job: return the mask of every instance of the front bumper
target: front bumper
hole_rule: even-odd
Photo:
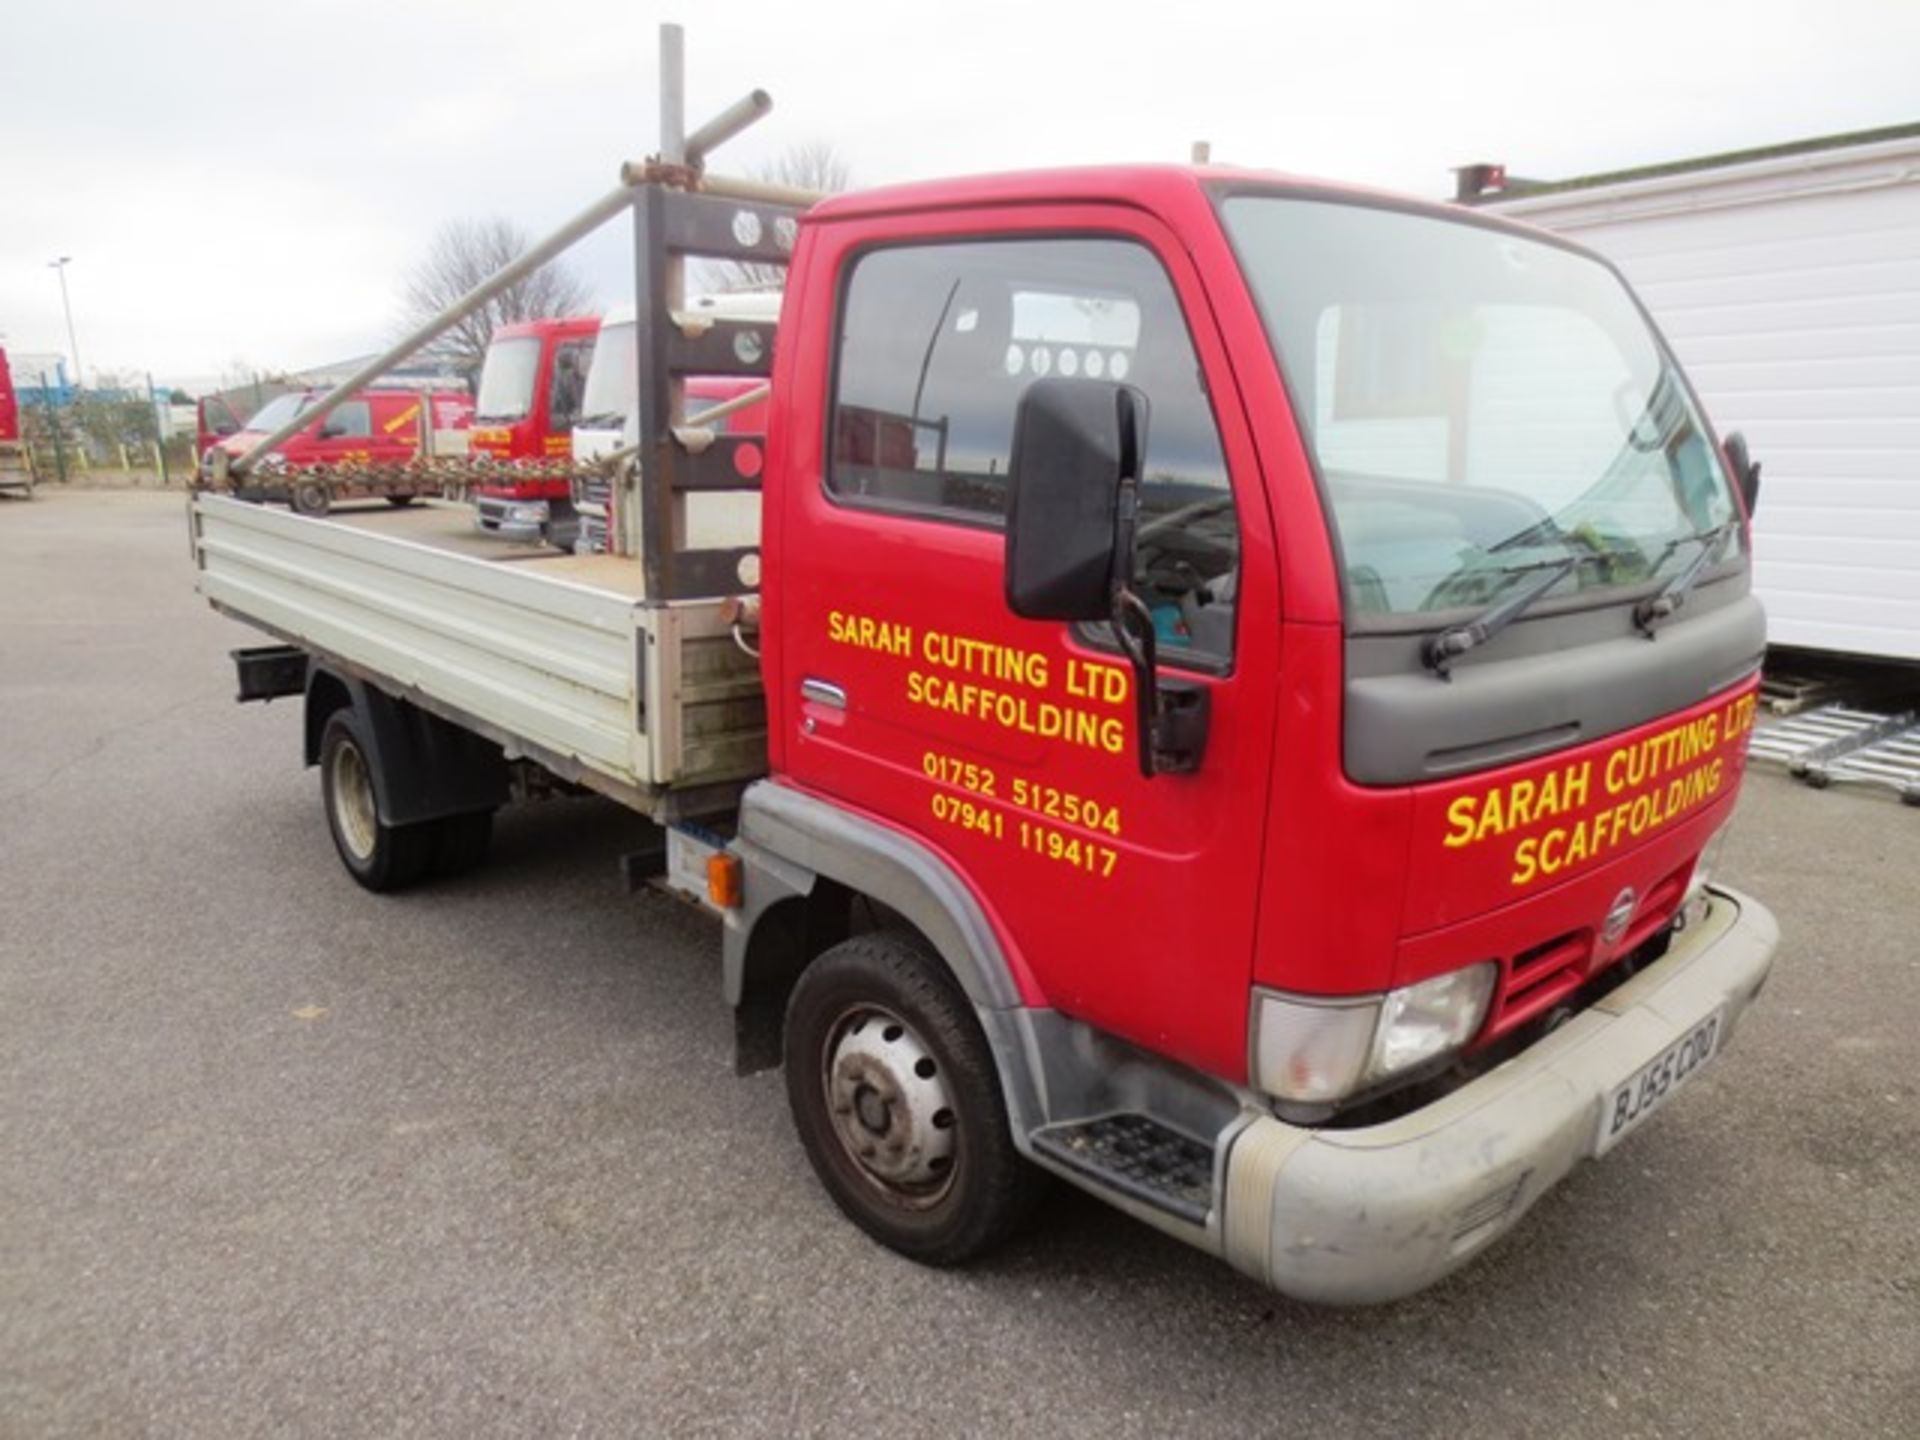
[[[476,499],[477,523],[482,529],[511,540],[536,541],[541,539],[550,518],[550,505],[544,500],[533,501],[509,500],[479,495]]]
[[[1290,1296],[1324,1303],[1365,1305],[1400,1298],[1439,1280],[1507,1232],[1541,1195],[1593,1152],[1607,1094],[1721,1007],[1727,1012],[1716,1054],[1767,977],[1778,941],[1777,926],[1766,908],[1740,893],[1711,886],[1712,906],[1700,922],[1676,937],[1668,954],[1536,1044],[1434,1104],[1381,1125],[1344,1131],[1293,1127],[1262,1110],[1235,1133],[1225,1161],[1223,1235],[1227,1258],[1238,1268]]]

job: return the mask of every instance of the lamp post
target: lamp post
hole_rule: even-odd
[[[74,364],[74,388],[83,388],[80,354],[78,348],[64,268],[70,263],[72,257],[64,255],[48,262],[49,268],[54,268],[58,272],[65,317]]]

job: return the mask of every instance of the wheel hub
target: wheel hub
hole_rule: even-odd
[[[357,747],[342,743],[334,753],[332,790],[336,815],[342,837],[347,847],[358,860],[365,861],[372,855],[376,840],[376,805],[369,771]]]
[[[865,1175],[891,1190],[919,1194],[943,1188],[953,1174],[955,1109],[938,1064],[918,1035],[894,1014],[869,1007],[847,1016],[835,1030],[825,1065],[828,1105],[837,1136],[844,1150]]]

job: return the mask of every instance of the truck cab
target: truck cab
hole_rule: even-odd
[[[597,316],[532,320],[499,327],[490,341],[480,375],[469,453],[495,461],[495,472],[472,487],[480,528],[512,538],[545,540],[563,549],[571,548],[576,527],[565,469],[571,458],[571,435],[579,420],[599,324]]]
[[[824,201],[802,225],[783,315],[766,483],[767,834],[826,806],[910,843],[969,897],[1021,1019],[989,1030],[998,1044],[1045,1051],[1040,1104],[1090,1084],[1129,1126],[1034,1127],[1036,1148],[1140,1198],[1120,1137],[1207,1135],[1192,1172],[1230,1193],[1244,1173],[1273,1203],[1227,1210],[1226,1249],[1294,1294],[1376,1299],[1446,1269],[1494,1237],[1579,1155],[1602,1153],[1649,1110],[1681,1063],[1718,1044],[1764,975],[1771,925],[1751,902],[1708,899],[1709,862],[1738,790],[1764,646],[1764,619],[1750,586],[1745,468],[1731,464],[1653,323],[1609,264],[1555,237],[1452,209],[1232,171],[1123,169],[917,185]],[[1747,940],[1635,990],[1684,935],[1745,918]],[[1667,997],[1667,1020],[1578,1049],[1628,993]],[[859,1186],[886,1180],[853,1139],[830,1187],[852,1213],[871,1215]]]
[[[5,349],[0,347],[0,489],[19,489],[31,495],[34,480],[30,456],[24,441],[18,402]]]
[[[20,412],[5,349],[0,347],[0,442],[18,442],[21,438]]]

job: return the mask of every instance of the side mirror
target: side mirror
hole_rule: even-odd
[[[1030,383],[1017,408],[1010,463],[1006,532],[1005,593],[1010,610],[1024,618],[1075,622],[1104,620],[1111,614],[1115,584],[1127,578],[1115,560],[1131,548],[1130,517],[1122,534],[1121,496],[1124,482],[1137,477],[1145,425],[1145,401],[1138,391],[1117,383],[1077,379],[1048,378]]]
[[[1754,513],[1760,488],[1761,463],[1750,458],[1748,446],[1743,433],[1737,431],[1728,435],[1723,442],[1723,449],[1749,517]]]
[[[1024,618],[1073,622],[1107,621],[1133,672],[1139,769],[1144,777],[1197,770],[1205,749],[1210,705],[1208,689],[1191,681],[1158,678],[1156,625],[1147,604],[1131,589],[1139,479],[1146,438],[1147,398],[1124,384],[1081,379],[1048,378],[1030,383],[1017,409],[1010,465],[1006,526],[1005,593],[1010,610]]]

